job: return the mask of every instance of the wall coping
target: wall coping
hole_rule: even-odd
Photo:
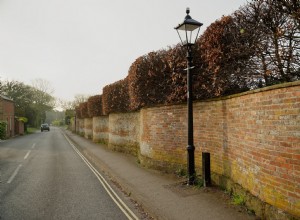
[[[234,94],[226,96],[213,98],[209,99],[196,101],[197,102],[206,102],[222,100],[230,99],[239,97],[252,94],[268,91],[284,88],[292,87],[296,86],[300,86],[300,80],[298,81],[297,81],[285,83],[278,84],[270,86],[257,89],[253,90],[250,90],[245,92]]]
[[[284,88],[292,87],[296,86],[300,86],[300,80],[297,81],[278,84],[261,88],[247,91],[245,92],[229,95],[225,96],[212,98],[200,100],[194,100],[193,103],[209,102],[216,101],[225,100],[239,97],[257,93],[274,90]],[[182,105],[186,105],[186,102],[182,102],[184,103],[180,103],[162,104],[154,105],[152,106],[142,107],[140,110],[144,109],[155,108],[170,106]]]
[[[292,87],[296,86],[300,86],[300,80],[297,81],[278,84],[261,88],[247,91],[245,92],[229,95],[225,96],[212,98],[208,99],[198,100],[192,101],[195,103],[208,102],[224,100],[235,98],[252,94],[268,91],[284,88]],[[183,103],[179,103],[161,104],[151,106],[143,107],[141,109],[133,111],[125,112],[113,112],[109,114],[105,115],[97,116],[94,117],[99,117],[108,116],[111,114],[133,113],[141,111],[143,109],[155,108],[169,106],[180,105],[184,105],[186,104],[184,101]],[[77,118],[80,119],[85,119],[83,118]]]

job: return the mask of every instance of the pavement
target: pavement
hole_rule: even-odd
[[[153,170],[142,167],[138,162],[137,158],[130,155],[109,150],[105,145],[93,143],[92,141],[84,138],[73,133],[68,130],[64,130],[64,132],[88,159],[103,172],[105,172],[118,188],[133,201],[140,211],[139,219],[156,219],[181,220],[185,219],[194,220],[236,220],[259,219],[256,217],[247,213],[246,209],[232,204],[228,195],[216,187],[199,188],[199,187],[185,185],[183,179],[174,175],[166,174]]]

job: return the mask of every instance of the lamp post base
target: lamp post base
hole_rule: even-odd
[[[195,183],[195,166],[194,155],[195,147],[192,145],[188,145],[187,148],[187,153],[188,151],[187,157],[188,165],[187,169],[188,167],[188,180],[187,184],[190,185],[194,185]]]

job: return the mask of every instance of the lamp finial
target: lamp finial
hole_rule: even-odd
[[[188,6],[186,9],[186,13],[189,14],[190,12],[190,8]]]

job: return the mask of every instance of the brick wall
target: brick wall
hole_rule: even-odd
[[[6,100],[5,98],[0,97],[0,107],[1,105],[0,114],[0,120],[5,121],[7,124],[6,136],[9,137],[10,137],[14,136],[15,124],[14,126],[15,116],[15,111],[14,102],[10,100]]]
[[[288,83],[290,84],[279,85],[219,99],[194,103],[194,120],[195,158],[197,173],[201,173],[201,152],[211,152],[211,169],[214,174],[214,180],[217,184],[221,184],[222,177],[227,177],[262,200],[289,213],[300,216],[300,82]],[[141,110],[141,123],[143,127],[140,144],[142,157],[147,157],[146,163],[153,162],[154,166],[160,165],[164,168],[177,169],[186,164],[187,127],[186,110],[185,104],[175,106],[163,106]],[[173,166],[165,166],[169,163]]]
[[[294,214],[300,215],[300,110],[300,89],[299,85],[286,88],[275,86],[273,90],[264,89],[257,93],[248,94],[244,96],[236,97],[226,100],[224,107],[227,113],[224,118],[224,135],[223,139],[227,145],[228,163],[231,169],[223,170],[223,174],[229,177],[242,186],[247,189],[254,195],[266,202],[282,209],[287,210]],[[222,150],[225,152],[224,145]]]
[[[141,118],[140,155],[140,159],[143,164],[159,169],[170,169],[173,171],[185,167],[186,159],[186,152],[187,140],[186,136],[187,126],[187,122],[186,107],[182,105],[177,105],[173,106],[164,106],[153,108],[141,109]]]
[[[137,156],[139,144],[140,121],[140,114],[139,112],[135,112],[133,113],[120,113],[116,114],[114,113],[109,115],[109,139],[108,146],[111,148],[116,149],[120,151],[130,153]]]
[[[81,134],[79,135],[84,136],[84,119],[77,119],[76,122],[76,133]]]
[[[98,142],[108,144],[109,136],[109,129],[108,120],[108,116],[100,116],[98,117],[93,117],[93,142]]]
[[[84,124],[84,137],[88,139],[93,139],[92,134],[93,136],[93,119],[91,118],[85,118],[83,122]]]
[[[259,206],[253,209],[260,216],[274,218],[270,210],[276,210],[277,214],[283,211],[300,217],[300,81],[282,84],[231,96],[194,103],[194,129],[195,159],[197,174],[201,174],[201,152],[211,152],[211,170],[214,183],[223,186],[229,190],[233,189],[234,184],[242,187],[244,191],[259,199]],[[161,106],[150,108],[144,108],[140,112],[130,113],[111,114],[107,117],[100,118],[93,122],[93,128],[100,128],[98,134],[108,135],[108,145],[118,150],[129,152],[135,155],[137,152],[142,164],[170,172],[175,172],[186,168],[187,155],[186,151],[187,141],[187,105],[174,105],[172,106]]]

